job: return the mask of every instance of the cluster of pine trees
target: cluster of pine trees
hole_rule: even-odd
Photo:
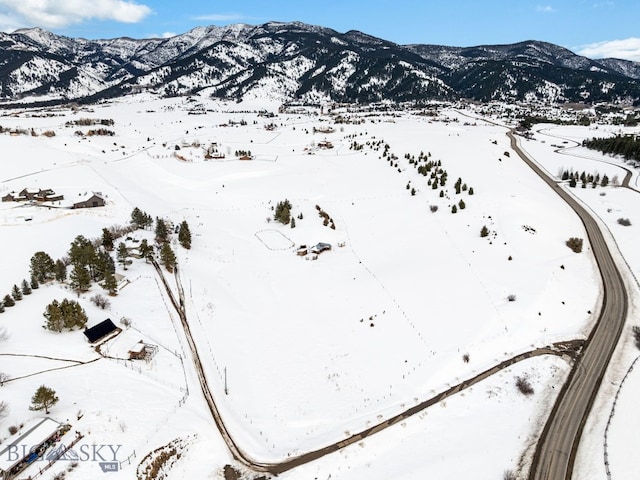
[[[136,207],[131,214],[131,227],[119,228],[103,228],[101,238],[92,241],[81,235],[77,236],[72,242],[65,258],[54,260],[45,251],[38,251],[30,258],[30,281],[23,279],[19,287],[16,283],[10,292],[0,302],[0,313],[13,306],[42,284],[50,281],[67,282],[71,288],[79,294],[90,289],[93,283],[98,283],[112,296],[117,295],[118,286],[115,276],[115,262],[111,254],[115,249],[116,260],[126,270],[131,255],[125,243],[120,241],[116,248],[114,242],[134,229],[148,229],[155,223],[150,215]],[[166,220],[156,217],[155,224],[156,241],[160,246],[159,254],[161,262],[171,272],[178,261],[169,243],[170,233]],[[190,250],[192,239],[188,222],[183,221],[176,230],[178,241],[183,248]],[[146,260],[154,253],[154,247],[144,238],[138,247],[139,255]]]
[[[46,319],[45,327],[50,330],[60,332],[64,329],[82,328],[86,325],[88,318],[84,310],[79,303],[73,300],[64,299],[61,303],[55,300],[47,306],[43,315]]]
[[[0,313],[4,313],[5,308],[9,308],[15,306],[16,302],[20,301],[27,295],[31,294],[33,288],[38,288],[37,282],[35,283],[35,287],[32,288],[32,284],[30,284],[26,279],[22,281],[20,288],[15,283],[9,294],[6,294],[2,300],[0,300]]]
[[[315,206],[315,207],[320,217],[323,218],[323,226],[330,226],[328,227],[334,230],[335,230],[335,223],[332,217],[318,205]]]
[[[153,220],[151,216],[147,213],[142,211],[136,206],[131,213],[131,224],[135,226],[136,228],[141,229],[146,229],[153,225]]]
[[[575,188],[580,181],[582,185],[582,188],[586,188],[590,183],[594,189],[599,185],[605,187],[610,183],[609,177],[605,174],[601,177],[599,173],[588,174],[586,171],[579,172],[571,170],[563,170],[561,173],[561,179],[564,181],[569,181],[569,187]]]
[[[161,263],[171,273],[177,264],[177,258],[170,244],[170,238],[171,234],[169,221],[156,216],[154,230],[156,243],[159,245],[159,255]],[[183,220],[175,230],[178,235],[178,241],[183,248],[187,249],[191,249],[192,238],[189,226],[186,220]],[[136,207],[132,212],[131,217],[131,223],[138,228],[145,229],[149,227],[154,221],[149,222],[151,216],[145,212],[141,211]],[[153,247],[143,240],[139,248],[142,256],[146,259],[153,254]]]
[[[290,223],[291,217],[291,212],[292,206],[289,200],[286,199],[277,203],[274,214],[274,220],[275,220],[285,225]]]
[[[601,138],[593,138],[589,140],[584,140],[582,145],[590,149],[598,150],[605,154],[620,155],[626,160],[640,162],[640,136],[632,135],[616,135],[615,137]]]

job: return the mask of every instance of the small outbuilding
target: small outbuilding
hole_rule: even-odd
[[[134,346],[129,349],[129,359],[134,360],[134,359],[139,360],[141,360],[145,358],[145,346],[144,342],[141,341],[137,343]]]
[[[106,201],[100,193],[95,192],[89,195],[88,195],[81,200],[73,204],[73,209],[83,208],[87,208],[102,207],[106,205]]]
[[[95,343],[117,330],[119,328],[109,319],[107,319],[90,328],[88,328],[83,332],[86,337],[90,343]]]
[[[150,361],[155,355],[158,351],[158,347],[159,346],[145,343],[141,340],[131,348],[129,350],[129,360],[143,360]]]
[[[38,459],[65,431],[65,426],[54,420],[48,417],[34,420],[24,426],[21,430],[4,441],[0,447],[0,478],[5,479],[13,478],[17,475],[25,468]]]
[[[2,195],[1,201],[4,202],[11,202],[15,201],[16,195],[16,193],[14,192],[9,192],[9,193],[3,196]]]

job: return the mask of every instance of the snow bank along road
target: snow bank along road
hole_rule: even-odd
[[[276,475],[311,462],[349,446],[401,422],[406,419],[452,396],[519,362],[542,355],[557,355],[575,358],[583,347],[583,341],[560,342],[555,344],[519,354],[492,367],[471,378],[453,386],[437,395],[422,402],[394,416],[345,439],[281,462],[273,463],[260,462],[252,458],[244,452],[229,433],[215,403],[214,397],[209,387],[203,367],[186,316],[184,294],[177,267],[175,273],[178,295],[177,299],[170,287],[159,265],[152,259],[153,264],[157,271],[163,283],[171,303],[178,314],[189,346],[201,389],[217,427],[234,458],[241,463],[254,471],[268,473]]]
[[[600,385],[623,329],[627,315],[628,305],[628,296],[624,282],[595,219],[566,191],[560,187],[554,179],[548,176],[520,146],[515,134],[511,131],[507,134],[511,140],[511,146],[518,154],[576,213],[584,224],[594,255],[600,270],[603,284],[603,304],[598,320],[557,399],[537,446],[529,476],[530,480],[570,480],[577,450],[585,423],[593,404]]]

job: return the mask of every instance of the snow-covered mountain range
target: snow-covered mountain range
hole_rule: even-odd
[[[69,101],[90,102],[144,90],[167,96],[205,91],[215,97],[237,99],[259,97],[281,100],[362,102],[468,98],[482,101],[493,100],[588,101],[624,101],[638,103],[640,99],[640,63],[614,59],[592,60],[555,45],[536,41],[505,45],[463,48],[427,45],[400,45],[356,31],[340,33],[331,29],[299,23],[270,22],[259,26],[241,25],[199,27],[173,38],[136,40],[127,37],[105,40],[72,39],[35,28],[0,34],[0,98],[4,103],[25,102],[35,103]]]

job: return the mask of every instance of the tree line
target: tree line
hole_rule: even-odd
[[[615,137],[599,138],[594,138],[583,141],[582,145],[587,148],[599,151],[605,154],[618,155],[622,156],[626,161],[640,161],[640,136],[630,135],[616,135]]]

